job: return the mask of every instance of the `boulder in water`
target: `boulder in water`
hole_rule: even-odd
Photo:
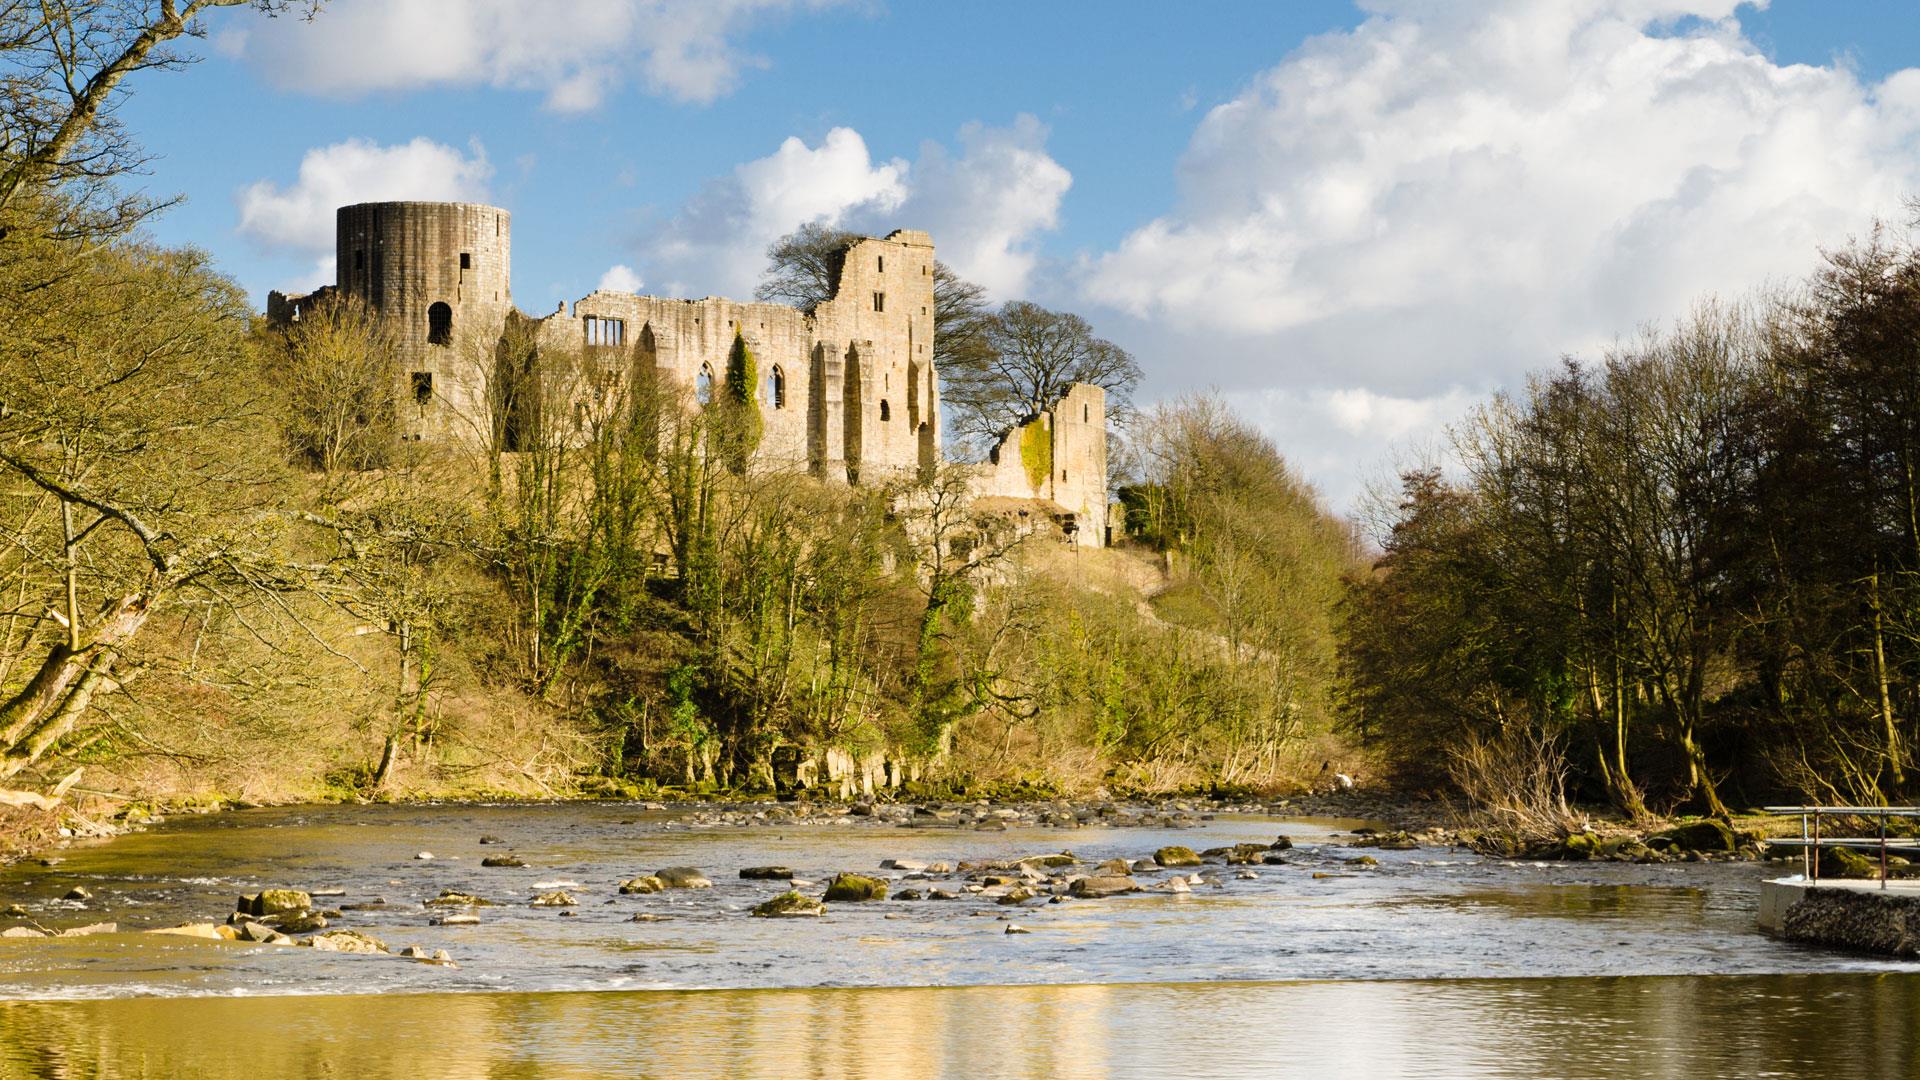
[[[1203,859],[1189,847],[1176,845],[1159,848],[1154,854],[1153,859],[1156,864],[1163,867],[1181,867],[1202,865]]]
[[[673,889],[684,888],[688,889],[711,888],[713,883],[700,869],[687,866],[662,868],[653,875],[666,888]]]
[[[349,929],[335,929],[317,935],[301,943],[318,951],[364,954],[385,954],[390,951],[383,941],[361,931]]]
[[[825,905],[820,901],[790,889],[754,907],[751,912],[753,916],[771,918],[819,916],[825,914]]]
[[[1101,898],[1141,891],[1141,886],[1131,875],[1104,874],[1096,876],[1076,878],[1070,883],[1069,890],[1071,895],[1080,898]]]
[[[261,917],[306,911],[312,908],[312,898],[307,892],[291,889],[266,889],[257,894],[240,897],[237,909],[238,913]]]
[[[828,884],[824,899],[830,902],[852,902],[885,900],[888,893],[887,884],[879,879],[848,873],[842,873],[835,876]]]

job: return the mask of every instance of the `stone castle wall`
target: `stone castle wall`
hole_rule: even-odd
[[[685,387],[722,393],[736,331],[756,357],[756,396],[765,427],[760,454],[777,461],[804,466],[826,479],[856,481],[928,469],[939,461],[940,433],[937,380],[932,360],[932,241],[924,232],[898,231],[883,239],[861,239],[847,253],[835,296],[808,314],[786,305],[720,299],[682,300],[597,291],[543,321],[543,341],[587,347],[615,339],[641,363],[649,357],[659,373]]]
[[[485,399],[486,370],[481,360],[513,309],[510,287],[511,219],[506,211],[486,205],[458,203],[392,202],[342,206],[336,213],[337,292],[361,299],[388,319],[394,330],[403,372],[402,433],[411,438],[441,438],[470,431],[489,414]]]
[[[761,458],[809,470],[827,481],[869,482],[932,470],[941,460],[939,385],[933,359],[933,242],[926,232],[900,229],[884,238],[861,238],[846,253],[833,296],[809,312],[785,305],[716,299],[680,300],[599,290],[531,324],[542,351],[581,350],[644,365],[698,395],[722,394],[736,331],[756,355],[756,396],[764,423]],[[354,295],[391,322],[401,356],[402,434],[411,439],[485,439],[495,434],[488,390],[498,360],[496,348],[516,312],[510,288],[511,220],[507,211],[480,204],[389,202],[342,206],[336,216],[337,283],[305,296],[269,295],[267,318],[283,325],[332,294]],[[974,479],[975,494],[1036,502],[1084,544],[1101,544],[1107,526],[1105,396],[1100,388],[1078,383],[1050,408],[1007,435]]]
[[[982,496],[1050,502],[1071,516],[1074,542],[1097,547],[1105,544],[1108,523],[1105,391],[1096,385],[1076,383],[1052,405],[1001,437],[973,487]]]

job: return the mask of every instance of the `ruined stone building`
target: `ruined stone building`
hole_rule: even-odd
[[[928,233],[908,229],[858,241],[846,252],[833,296],[807,312],[787,305],[721,299],[670,299],[599,290],[542,318],[519,315],[510,290],[511,220],[505,209],[466,203],[388,202],[350,205],[336,211],[337,284],[303,296],[269,294],[268,319],[285,324],[330,295],[356,296],[390,322],[402,364],[402,437],[433,440],[490,437],[488,344],[498,341],[512,319],[529,319],[542,349],[605,347],[686,387],[703,403],[722,389],[737,332],[757,360],[756,397],[765,428],[758,455],[832,481],[859,483],[929,471],[941,461],[939,386],[933,360],[933,245]],[[1032,503],[1032,512],[1053,517],[1079,544],[1103,544],[1107,525],[1104,392],[1078,384],[1054,406],[1007,435],[974,481],[979,496]]]

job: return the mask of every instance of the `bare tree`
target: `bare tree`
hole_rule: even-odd
[[[757,299],[790,304],[804,311],[811,311],[836,293],[846,251],[861,238],[859,234],[829,227],[817,222],[810,222],[771,243],[767,251],[769,263],[764,279],[754,292]]]
[[[297,461],[322,473],[330,496],[342,473],[384,466],[392,456],[398,439],[397,412],[400,373],[391,321],[379,318],[356,297],[338,296],[305,311],[301,319],[282,329],[263,332],[259,337],[266,385],[273,390],[289,450]]]
[[[59,234],[120,235],[158,207],[143,195],[116,192],[111,181],[143,164],[140,153],[115,116],[127,76],[145,70],[177,68],[190,61],[172,43],[206,34],[200,17],[210,9],[247,6],[271,15],[301,8],[311,15],[321,0],[8,0],[0,3],[0,240],[19,224],[5,214],[25,195],[64,191],[66,212],[52,219],[31,219]]]
[[[15,348],[0,365],[0,481],[15,497],[9,504],[27,512],[2,523],[4,540],[35,572],[28,603],[45,614],[22,648],[42,656],[33,674],[0,701],[0,776],[10,775],[43,756],[87,717],[96,696],[115,691],[134,675],[121,662],[152,616],[188,596],[239,612],[308,576],[273,543],[287,519],[277,502],[272,459],[253,450],[271,444],[244,356],[245,299],[234,285],[208,271],[201,256],[122,244],[97,255],[42,296],[56,314],[48,326],[8,326]]]
[[[985,442],[1009,430],[1053,404],[1073,383],[1091,383],[1107,391],[1109,418],[1125,414],[1142,373],[1136,359],[1123,348],[1096,335],[1088,321],[1075,314],[1050,310],[1022,300],[1007,303],[981,325],[981,346],[951,356],[941,370],[946,405],[952,412],[955,432],[962,438]]]

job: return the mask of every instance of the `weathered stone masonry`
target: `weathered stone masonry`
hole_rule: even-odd
[[[535,322],[540,341],[555,346],[614,346],[705,398],[721,391],[736,331],[756,354],[755,392],[765,427],[759,455],[833,481],[868,482],[931,469],[941,461],[939,385],[933,362],[933,242],[926,232],[900,229],[881,239],[863,238],[848,249],[834,296],[807,313],[786,305],[708,298],[684,301],[599,290]],[[391,321],[402,359],[403,436],[411,439],[472,438],[487,431],[485,344],[498,340],[515,310],[510,287],[511,218],[507,211],[474,203],[389,202],[350,205],[337,210],[337,285],[303,296],[269,295],[268,318],[284,323],[333,292],[357,297]],[[974,482],[978,494],[1033,501],[1072,529],[1077,543],[1101,544],[1106,527],[1104,392],[1078,384],[1052,408],[1009,435]]]

